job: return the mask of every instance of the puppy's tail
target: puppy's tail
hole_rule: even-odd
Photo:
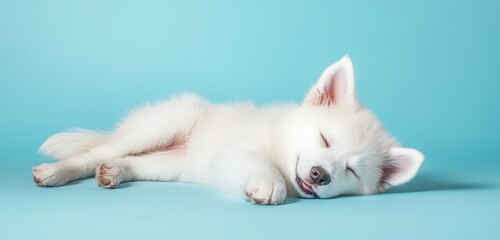
[[[96,132],[88,130],[80,129],[76,129],[67,132],[63,132],[55,134],[45,141],[39,149],[39,153],[40,152],[45,155],[53,158],[59,160],[63,160],[79,155],[88,151],[92,148],[102,144],[106,142],[109,138],[109,134],[105,133]]]

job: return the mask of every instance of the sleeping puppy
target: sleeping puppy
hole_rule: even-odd
[[[99,186],[110,189],[125,181],[175,181],[205,184],[246,197],[253,204],[282,204],[288,194],[304,198],[330,198],[342,195],[360,195],[377,193],[409,181],[415,176],[425,158],[418,150],[402,147],[388,134],[375,116],[357,100],[355,92],[355,80],[353,66],[350,58],[346,56],[327,68],[307,94],[302,104],[280,104],[262,108],[246,103],[224,104],[212,104],[193,94],[180,95],[163,102],[138,108],[126,117],[113,132],[106,133],[83,130],[58,133],[48,139],[39,149],[42,153],[59,161],[39,165],[33,169],[34,180],[38,186],[60,186],[75,180],[95,176]]]

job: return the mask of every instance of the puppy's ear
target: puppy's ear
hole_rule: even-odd
[[[322,74],[317,82],[308,93],[303,103],[316,106],[324,105],[322,106],[329,106],[340,103],[349,103],[355,101],[355,82],[353,65],[351,59],[346,55],[340,60],[327,68]]]
[[[390,187],[394,187],[405,183],[411,180],[416,175],[422,164],[424,160],[424,155],[419,151],[415,149],[395,147],[389,150],[389,157],[385,161],[381,167],[382,177],[381,175],[380,184],[381,190],[384,190]]]

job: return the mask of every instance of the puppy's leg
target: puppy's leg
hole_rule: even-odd
[[[175,181],[182,172],[185,161],[185,154],[174,152],[164,152],[144,155],[142,156],[130,156],[118,159],[106,160],[97,167],[96,172],[96,179],[99,186],[106,188],[116,188],[121,182],[132,181]]]
[[[212,184],[221,189],[226,191],[233,192],[245,193],[251,203],[266,205],[275,205],[283,203],[287,194],[285,181],[282,175],[272,162],[259,156],[247,154],[231,154],[217,160],[212,173]]]
[[[119,126],[116,131],[109,136],[100,144],[92,147],[83,153],[69,158],[56,163],[39,165],[33,169],[33,174],[35,182],[40,186],[58,186],[63,185],[70,181],[93,176],[97,167],[106,159],[112,159],[121,158],[134,155],[141,155],[155,151],[172,149],[187,144],[190,135],[209,107],[207,103],[193,95],[184,95],[167,102],[163,102],[150,106],[146,106],[137,110],[128,116]],[[48,144],[43,150],[47,153],[60,153],[61,144]],[[54,154],[57,156],[66,156],[69,154]],[[57,139],[52,139],[51,142],[61,142]],[[76,151],[67,151],[72,153]],[[71,146],[63,145],[70,148]]]
[[[125,135],[120,139],[116,139],[116,141],[107,143],[92,149],[88,152],[71,158],[66,160],[53,163],[45,163],[33,168],[34,181],[40,186],[60,186],[72,181],[80,179],[94,176],[97,167],[104,162],[111,159],[129,161],[143,155],[149,155],[147,154],[141,154],[134,158],[134,149],[126,146],[130,143],[129,139],[135,137],[132,135]],[[176,142],[172,143],[167,143],[167,147],[161,150],[167,150],[170,148],[177,148],[186,143],[183,142]],[[159,147],[153,146],[151,148],[153,152]]]
[[[96,167],[106,159],[119,158],[128,155],[128,149],[124,146],[132,135],[127,138],[120,139],[123,141],[107,142],[99,146],[93,148],[84,153],[59,162],[51,163],[45,163],[33,168],[34,181],[40,186],[60,186],[72,181],[93,176],[95,172]]]

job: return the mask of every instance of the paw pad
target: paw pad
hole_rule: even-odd
[[[99,186],[103,187],[108,189],[115,188],[118,186],[122,179],[123,171],[122,171],[120,166],[118,165],[106,163],[107,164],[101,164],[97,169],[96,178]]]

